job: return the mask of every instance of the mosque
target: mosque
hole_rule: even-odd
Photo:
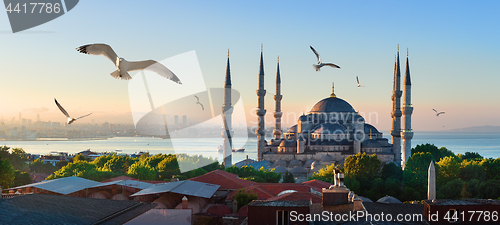
[[[266,141],[264,118],[266,111],[264,107],[264,97],[266,93],[264,86],[264,76],[263,55],[261,50],[258,96],[258,108],[255,113],[259,116],[258,127],[256,131],[258,141],[257,146],[257,161],[265,163],[280,172],[290,171],[297,177],[306,177],[319,169],[324,165],[329,165],[333,163],[342,164],[348,156],[359,153],[375,154],[382,163],[394,162],[398,165],[404,166],[411,153],[411,141],[413,134],[411,127],[411,117],[413,109],[411,102],[411,85],[408,55],[406,61],[406,69],[404,77],[404,90],[401,92],[401,79],[399,59],[399,46],[394,67],[392,100],[393,106],[391,116],[392,117],[391,142],[371,124],[366,123],[364,119],[354,108],[351,104],[336,95],[332,85],[332,93],[315,104],[310,111],[300,116],[297,120],[297,124],[293,126],[284,132],[281,128],[281,101],[283,97],[281,93],[281,78],[278,59],[274,97],[275,103],[274,115],[275,121],[272,140]],[[226,132],[222,132],[225,139],[229,133],[230,127],[226,127]],[[229,71],[226,71],[226,89],[229,83],[228,78]],[[403,107],[401,107],[401,97],[403,97]],[[401,116],[403,121],[403,126],[401,129]],[[226,117],[231,115],[224,113]],[[401,149],[401,138],[403,143]],[[227,110],[227,106],[223,110]]]

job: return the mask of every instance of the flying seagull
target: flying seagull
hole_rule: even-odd
[[[197,100],[197,102],[196,103],[200,105],[202,108],[202,110],[204,110],[204,106],[200,103],[199,98],[198,96],[194,95],[194,96]]]
[[[332,63],[322,63],[320,56],[316,50],[311,46],[310,47],[312,51],[313,51],[316,56],[318,60],[318,64],[313,64],[313,67],[317,70],[315,71],[320,71],[320,68],[324,66],[329,66],[335,68],[340,68],[339,66]]]
[[[90,115],[93,113],[90,113],[86,115],[76,118],[72,118],[67,112],[58,102],[54,97],[54,99],[56,104],[60,110],[67,118],[67,124],[71,124],[77,120]]]
[[[439,116],[441,114],[445,114],[445,112],[438,112],[438,111],[434,109],[432,110],[436,112],[436,116]]]
[[[366,87],[361,85],[360,84],[359,79],[357,75],[356,77],[357,83],[357,87]]]
[[[128,80],[132,78],[128,73],[128,71],[144,70],[148,70],[156,73],[179,84],[182,84],[178,77],[170,70],[168,68],[154,60],[136,61],[128,61],[123,58],[118,57],[114,51],[109,45],[105,44],[91,44],[87,45],[81,46],[75,49],[81,53],[93,55],[103,55],[114,63],[117,68],[118,69],[110,74],[115,78],[118,79]]]

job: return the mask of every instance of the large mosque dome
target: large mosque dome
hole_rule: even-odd
[[[355,112],[354,108],[347,102],[344,100],[337,97],[330,97],[323,99],[314,105],[310,112],[315,113],[322,113],[341,112]]]

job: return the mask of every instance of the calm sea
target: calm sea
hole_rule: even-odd
[[[113,152],[120,150],[119,152],[128,154],[137,153],[141,151],[153,154],[162,153],[169,153],[173,154],[177,153],[200,154],[209,157],[218,158],[221,162],[222,154],[217,153],[217,146],[220,145],[220,138],[187,138],[176,143],[175,150],[171,142],[167,139],[140,137],[117,137],[104,140],[62,141],[0,141],[0,145],[5,145],[14,148],[23,148],[26,152],[34,154],[48,154],[51,152],[67,152],[71,154],[79,152],[88,149],[97,152]],[[500,133],[469,133],[447,132],[416,132],[412,141],[412,147],[421,144],[429,143],[434,144],[439,147],[445,147],[455,153],[476,152],[487,158],[500,158]],[[256,158],[256,138],[235,138],[234,145],[245,149],[242,153],[233,153],[233,163],[240,161],[248,157],[254,159]],[[383,137],[390,138],[386,131]]]

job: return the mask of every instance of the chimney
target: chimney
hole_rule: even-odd
[[[188,199],[185,195],[182,199],[182,204],[181,202],[182,206],[182,209],[187,209],[188,207]]]
[[[246,155],[246,159],[248,160],[248,155]]]
[[[238,213],[238,209],[237,202],[238,204],[237,200],[233,200],[232,204],[233,212],[234,213]]]

